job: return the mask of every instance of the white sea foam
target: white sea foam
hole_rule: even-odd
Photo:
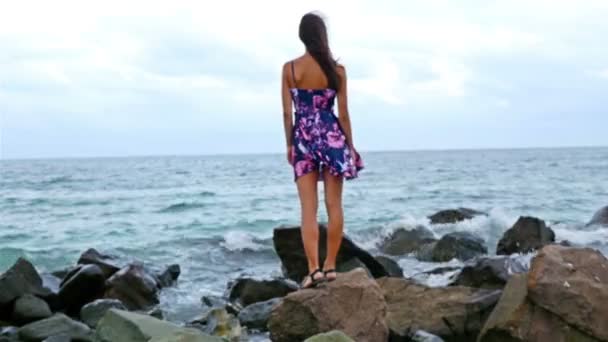
[[[220,243],[221,246],[231,251],[237,251],[248,250],[259,251],[268,247],[255,240],[257,238],[251,233],[245,231],[237,230],[232,230],[225,233],[223,237],[224,241]]]

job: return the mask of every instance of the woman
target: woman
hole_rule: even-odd
[[[302,288],[311,288],[324,281],[336,280],[336,259],[342,239],[343,229],[342,191],[344,179],[354,179],[362,168],[362,162],[354,146],[347,103],[347,81],[345,68],[334,60],[329,47],[325,23],[321,17],[310,12],[302,17],[299,29],[299,35],[306,48],[305,54],[284,64],[282,75],[282,99],[288,162],[293,166],[298,191],[301,204],[301,229],[303,244],[307,257],[309,274],[303,279]],[[318,199],[317,188],[317,180],[323,180],[325,185],[325,203],[329,218],[328,227],[327,255],[321,269],[318,257],[318,246],[319,234],[317,218]],[[337,96],[339,117],[334,114],[333,106]],[[295,106],[295,124],[292,113]]]

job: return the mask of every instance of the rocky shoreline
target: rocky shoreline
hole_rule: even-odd
[[[268,279],[237,278],[230,282],[226,296],[201,298],[201,315],[179,324],[166,321],[158,307],[160,290],[175,285],[181,272],[179,265],[156,268],[137,262],[126,263],[93,249],[85,251],[74,266],[61,271],[40,274],[28,260],[20,259],[0,277],[0,342],[17,341],[95,341],[106,342],[139,341],[249,341],[250,337],[265,334],[273,341],[373,341],[608,341],[608,259],[597,251],[556,241],[554,232],[539,218],[521,217],[503,236],[490,256],[483,240],[468,232],[453,232],[438,238],[425,226],[396,230],[378,246],[379,255],[372,255],[345,236],[338,259],[339,279],[314,289],[300,290],[297,284],[307,272],[306,261],[298,227],[279,227],[274,230],[273,243],[282,266],[284,278]],[[430,287],[405,277],[395,258],[410,254],[422,261],[441,262],[457,259],[465,263],[464,268],[438,268],[434,273],[454,273],[446,287]],[[453,223],[486,214],[471,209],[459,208],[439,212],[429,217],[431,224]],[[594,215],[589,225],[608,225],[608,205]],[[321,226],[319,255],[324,259],[326,228]],[[515,257],[516,253],[534,253],[529,264]]]

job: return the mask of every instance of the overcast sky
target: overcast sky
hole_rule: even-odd
[[[406,1],[402,0],[208,1],[0,1],[0,101],[2,158],[282,152],[284,148],[279,82],[282,63],[304,52],[297,35],[299,17],[310,10],[319,10],[327,17],[332,51],[347,68],[355,140],[360,150],[426,149],[608,145],[608,0]]]

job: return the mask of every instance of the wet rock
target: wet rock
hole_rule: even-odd
[[[305,340],[304,342],[356,342],[341,331],[334,330],[329,332],[325,333],[318,334]]]
[[[30,262],[20,257],[13,266],[0,276],[0,310],[8,310],[7,307],[11,305],[14,300],[26,294],[31,294],[37,296],[44,297],[50,295],[50,291],[42,286],[42,280],[35,268]]]
[[[83,265],[67,276],[61,286],[59,293],[59,300],[65,307],[68,313],[77,315],[83,306],[88,303],[103,296],[105,285],[105,277],[103,271],[96,265]]]
[[[471,263],[467,264],[455,278],[451,285],[457,285],[480,288],[495,289],[499,289],[503,288],[513,274],[528,272],[528,266],[525,260],[519,257],[501,256],[495,257],[481,257],[474,259]]]
[[[99,252],[95,249],[91,248],[84,252],[80,257],[77,264],[88,265],[97,265],[102,271],[106,279],[110,277],[119,270],[121,267],[115,257],[109,255],[105,255]]]
[[[20,328],[18,333],[20,339],[27,341],[42,341],[50,337],[60,335],[69,336],[71,339],[89,341],[90,339],[91,330],[84,324],[73,320],[63,314],[59,313],[48,318],[31,323]]]
[[[45,339],[43,342],[72,342],[72,338],[70,336],[66,335],[56,335]]]
[[[160,307],[154,307],[154,308],[144,313],[147,315],[163,320],[164,318],[164,313]]]
[[[528,296],[534,304],[558,316],[570,325],[600,340],[608,341],[608,260],[598,251],[587,248],[571,248],[555,245],[551,245],[543,248],[532,261],[528,281]]]
[[[248,278],[241,278],[236,280],[230,290],[229,300],[239,308],[248,306],[254,303],[266,301],[275,298],[283,297],[292,292],[296,291],[298,288],[295,284],[281,279],[267,280],[259,280]]]
[[[109,310],[113,308],[121,310],[127,310],[123,303],[118,300],[114,299],[99,299],[85,305],[81,310],[80,315],[80,319],[91,328],[95,328],[97,324],[105,314]]]
[[[17,299],[14,305],[12,316],[13,321],[19,324],[26,324],[38,320],[44,319],[53,315],[48,304],[43,300],[30,294],[25,294]]]
[[[241,324],[249,329],[253,329],[261,331],[267,330],[267,325],[273,308],[280,303],[281,299],[279,298],[275,298],[267,301],[255,303],[250,305],[246,307],[238,314],[238,318]]]
[[[105,298],[120,300],[129,310],[145,310],[151,308],[159,303],[158,293],[159,289],[156,279],[153,275],[149,274],[142,264],[131,264],[116,272],[106,283],[107,287]]]
[[[161,288],[168,287],[172,286],[176,281],[181,273],[181,269],[178,264],[174,264],[167,267],[162,273],[157,276],[157,282]]]
[[[454,223],[466,220],[471,219],[476,216],[483,215],[488,215],[482,212],[467,208],[459,208],[457,209],[453,209],[443,210],[436,213],[428,217],[432,224],[443,224]]]
[[[317,334],[334,330],[342,331],[356,341],[367,342],[386,341],[388,337],[388,328],[385,321],[386,311],[386,304],[377,283],[373,279],[369,278],[364,270],[356,270],[342,274],[337,280],[322,285],[315,289],[306,289],[291,293],[285,297],[274,309],[268,324],[271,338],[274,342],[293,341],[301,341]]]
[[[275,249],[281,261],[283,268],[286,277],[300,283],[308,273],[307,261],[302,243],[300,229],[299,227],[282,227],[274,229],[273,240]],[[337,260],[337,269],[341,270],[341,264],[349,261],[354,258],[358,259],[370,272],[376,278],[389,275],[386,269],[370,254],[357,246],[348,238],[344,236]],[[321,262],[325,259],[326,251],[327,228],[320,224],[319,235],[319,255]]]
[[[201,299],[201,303],[206,306],[210,308],[226,308],[227,312],[234,315],[238,315],[239,312],[242,307],[238,303],[238,307],[224,298],[216,296],[203,296]]]
[[[13,326],[8,326],[4,327],[0,324],[0,342],[14,342],[18,341],[18,328]]]
[[[592,218],[587,224],[587,226],[596,225],[604,226],[608,226],[608,206],[605,206],[597,211]]]
[[[553,231],[547,227],[544,221],[533,217],[520,217],[513,227],[506,231],[501,239],[498,243],[496,253],[499,255],[509,255],[515,253],[527,253],[538,249],[555,241],[555,235]]]
[[[528,281],[527,274],[517,274],[510,278],[498,303],[485,324],[479,336],[478,342],[500,342],[504,341],[523,342],[542,342],[549,341],[564,342],[568,341],[587,342],[597,342],[598,340],[592,338],[575,328],[571,327],[557,316],[535,305],[528,299],[527,294]]]
[[[501,290],[494,290],[478,289],[460,286],[443,288],[433,288],[417,284],[409,280],[396,278],[383,278],[378,280],[388,306],[387,319],[390,329],[400,336],[407,336],[411,331],[423,330],[441,337],[449,341],[474,341],[476,337],[500,296]]]
[[[444,235],[433,248],[432,257],[433,262],[446,262],[455,259],[466,261],[480,255],[487,254],[487,249],[482,239],[468,232],[455,232]]]
[[[97,342],[179,342],[217,342],[224,341],[223,339],[204,335],[200,332],[194,329],[182,328],[172,323],[160,320],[150,316],[114,309],[110,309],[98,323],[95,336]]]
[[[243,332],[238,318],[230,314],[225,309],[215,308],[209,311],[206,315],[204,332],[213,336],[217,336],[222,337],[230,341],[238,342],[240,339]]]
[[[422,246],[437,240],[432,231],[423,226],[417,226],[412,229],[400,228],[396,230],[380,244],[379,248],[382,253],[395,256],[404,255],[412,253],[417,253],[422,247]]]
[[[393,277],[403,277],[404,275],[402,268],[399,265],[396,261],[388,257],[379,255],[381,256],[379,256],[374,257],[378,260],[378,262],[382,264],[387,271],[388,272],[388,276]]]
[[[416,254],[416,258],[421,261],[429,262],[433,261],[433,252],[437,244],[437,242],[434,242],[423,245],[421,245],[419,250],[418,250]]]

